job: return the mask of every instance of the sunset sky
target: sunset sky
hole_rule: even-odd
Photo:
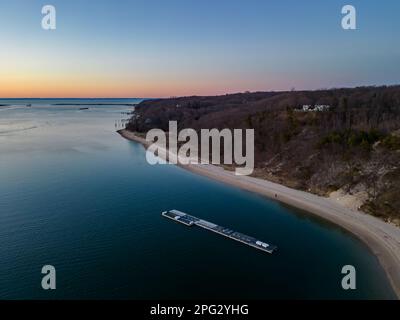
[[[0,0],[0,97],[160,97],[182,95],[207,95],[241,91],[307,89],[367,85],[400,84],[400,1],[358,1],[282,0],[278,1],[258,0],[142,0],[122,1],[100,0],[95,1],[59,0],[40,1],[34,0]],[[341,7],[346,4],[353,4],[357,10],[357,31],[346,31],[341,28]],[[47,32],[41,28],[41,7],[47,4],[55,5],[57,12],[57,30]]]

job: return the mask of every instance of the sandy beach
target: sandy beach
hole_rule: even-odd
[[[301,191],[289,188],[269,181],[257,178],[245,176],[237,176],[232,172],[213,165],[189,164],[191,165],[179,165],[192,172],[259,194],[311,213],[342,227],[358,237],[370,248],[379,261],[386,273],[396,295],[400,300],[400,228],[385,222],[374,217],[344,206],[340,201],[335,200],[335,198],[327,198]],[[150,143],[144,139],[127,130],[121,130],[117,132],[126,139],[140,143],[147,148]]]

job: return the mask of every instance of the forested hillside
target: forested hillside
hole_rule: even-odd
[[[203,128],[254,128],[256,137],[255,143],[256,169],[254,175],[296,188],[327,196],[338,189],[341,195],[351,195],[357,199],[362,210],[398,224],[400,223],[400,173],[400,86],[383,87],[367,87],[310,91],[272,92],[241,93],[212,97],[187,97],[145,101],[138,105],[127,128],[132,131],[143,133],[154,127],[168,130],[168,121],[177,120],[179,129],[192,128],[199,130]],[[311,106],[311,111],[303,111],[303,106]],[[320,111],[313,111],[314,106],[322,106]]]

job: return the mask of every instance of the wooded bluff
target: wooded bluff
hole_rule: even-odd
[[[322,195],[340,194],[355,199],[356,208],[400,225],[400,138],[400,86],[382,86],[304,91],[237,93],[218,96],[197,96],[150,100],[145,100],[136,107],[127,129],[135,132],[144,133],[153,128],[168,130],[168,121],[178,121],[178,128],[209,129],[255,129],[255,168],[254,175],[295,188]]]

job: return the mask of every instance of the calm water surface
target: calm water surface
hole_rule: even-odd
[[[78,110],[83,106],[51,105],[55,103],[91,103],[95,101],[13,100],[0,100],[0,123],[0,299],[18,299],[71,298],[75,299],[214,298],[230,298],[379,299],[394,297],[384,274],[376,259],[362,243],[341,229],[319,219],[255,195],[193,174],[175,166],[151,166],[146,163],[143,147],[123,139],[115,131],[128,116],[129,106],[111,104],[136,103],[136,99],[120,100],[101,100],[109,106],[89,106],[89,110]],[[197,228],[187,228],[159,216],[162,210],[175,208],[278,245],[279,250],[276,254],[270,255]],[[57,272],[57,290],[48,292],[41,289],[41,267],[46,264],[55,265]],[[348,264],[355,265],[357,272],[357,291],[345,291],[341,289],[341,267]]]

